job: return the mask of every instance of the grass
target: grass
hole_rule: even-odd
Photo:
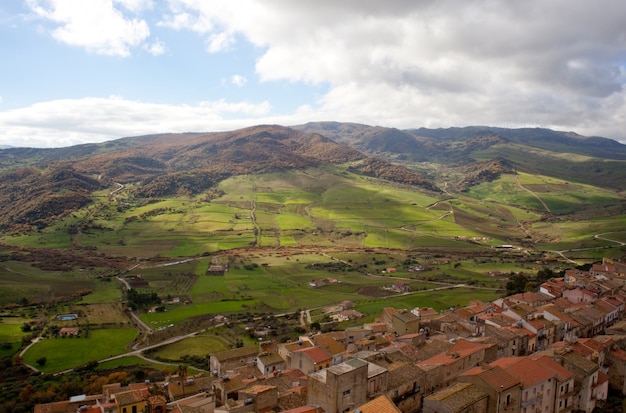
[[[146,366],[158,370],[168,369],[171,371],[178,365],[174,363],[164,363],[164,364],[153,362],[149,362],[142,358],[134,356],[130,356],[104,362],[99,364],[96,370],[111,370],[120,367],[142,366]]]
[[[160,348],[155,352],[151,354],[151,357],[156,357],[167,360],[178,361],[182,359],[182,356],[197,356],[204,357],[210,354],[230,349],[228,344],[223,340],[216,336],[200,335],[200,336],[189,338]]]
[[[137,330],[129,328],[125,329],[114,328],[110,329],[91,330],[88,338],[61,338],[41,340],[28,350],[24,356],[24,361],[28,364],[38,367],[36,361],[41,357],[48,359],[45,365],[39,368],[45,373],[52,373],[61,371],[85,364],[89,362],[107,358],[114,355],[121,354],[127,351],[126,347],[136,336]]]

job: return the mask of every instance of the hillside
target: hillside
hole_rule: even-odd
[[[354,147],[371,156],[378,156],[406,164],[427,162],[454,168],[461,167],[455,185],[466,186],[471,180],[466,179],[463,171],[475,163],[479,164],[495,159],[505,159],[512,169],[620,190],[626,190],[626,145],[610,139],[598,137],[586,137],[570,132],[562,132],[539,128],[528,128],[512,129],[478,126],[458,128],[436,129],[423,128],[404,130],[357,124],[346,124],[334,122],[315,122],[293,127],[301,131],[324,134],[340,143]]]
[[[138,183],[135,196],[149,198],[196,194],[207,190],[228,177],[245,174],[292,170],[366,159],[367,157],[357,150],[337,143],[319,134],[302,132],[279,126],[257,126],[229,132],[196,134],[164,134],[121,139],[110,142],[59,149],[14,148],[0,151],[0,163],[6,170],[0,177],[2,183],[0,201],[0,228],[7,230],[25,229],[29,226],[44,227],[57,217],[80,208],[91,202],[90,192],[116,184]],[[438,191],[434,184],[404,167],[387,165],[367,174],[433,191]]]

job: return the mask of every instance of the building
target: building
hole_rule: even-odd
[[[256,361],[258,350],[255,346],[247,346],[245,347],[237,348],[216,353],[210,355],[210,369],[214,375],[220,376],[239,367],[246,366],[252,366]]]
[[[342,413],[353,410],[357,407],[364,404],[368,401],[367,393],[368,387],[368,363],[360,359],[353,359],[331,367],[316,372],[309,375],[307,390],[307,404],[319,406],[324,409],[325,413]]]
[[[473,413],[486,412],[488,403],[488,395],[478,387],[470,383],[463,383],[459,382],[436,392],[424,398],[424,404],[423,413]]]
[[[404,311],[393,314],[391,321],[392,329],[394,333],[400,336],[406,334],[419,333],[420,323],[420,318],[408,311]]]

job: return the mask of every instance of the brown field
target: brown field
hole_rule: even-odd
[[[82,312],[90,324],[94,325],[115,324],[130,324],[130,320],[125,316],[122,310],[122,305],[119,303],[102,303],[100,304],[92,304],[79,307]]]

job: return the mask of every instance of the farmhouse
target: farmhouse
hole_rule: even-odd
[[[80,331],[78,327],[64,327],[59,330],[59,335],[62,336],[78,336]]]
[[[390,289],[397,292],[404,293],[411,291],[411,289],[410,285],[405,282],[402,281],[398,281],[396,282],[390,286]]]
[[[142,275],[139,275],[135,276],[127,277],[126,280],[130,288],[147,288],[150,286],[149,285],[148,281],[144,279]]]
[[[210,265],[207,270],[206,274],[210,276],[223,276],[226,271],[227,271],[227,266],[223,265]]]

